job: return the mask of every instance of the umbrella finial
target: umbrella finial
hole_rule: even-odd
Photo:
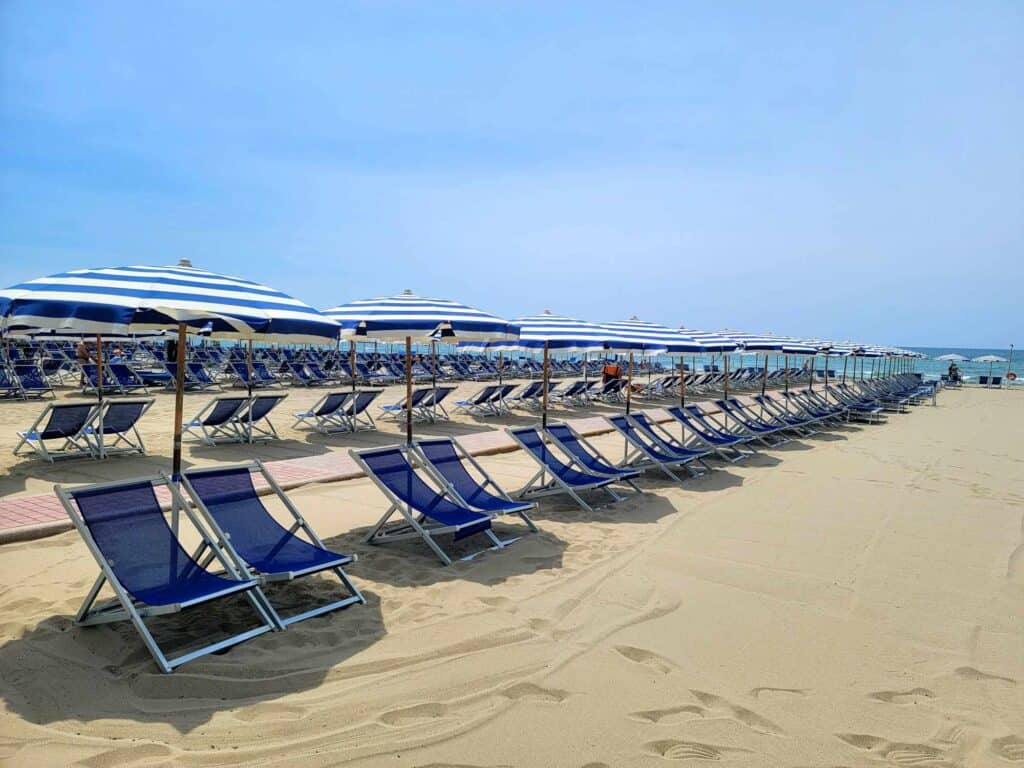
[[[630,319],[630,321],[640,321],[640,318],[635,314],[633,314]]]
[[[542,313],[542,314],[547,315],[551,315],[553,314],[552,310],[548,309],[544,309]]]
[[[179,261],[177,266],[190,268],[193,266],[191,260],[187,258],[181,258]]]
[[[407,288],[403,290],[402,295],[405,296],[410,296],[414,295],[411,289]]]

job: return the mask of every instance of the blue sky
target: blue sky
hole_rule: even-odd
[[[0,4],[0,280],[3,284],[80,266],[173,262],[187,256],[195,265],[264,281],[320,307],[403,290],[456,299],[511,317],[547,309],[596,321],[640,318],[706,329],[731,328],[889,343],[1004,347],[1023,340],[1024,112],[1020,92],[1024,62],[1024,3],[824,3],[174,2],[45,2],[6,0]]]

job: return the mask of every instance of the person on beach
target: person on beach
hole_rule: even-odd
[[[83,338],[76,347],[76,362],[81,366],[93,362],[93,358],[90,346]],[[80,376],[80,385],[85,386],[85,375],[83,370]]]
[[[956,362],[952,362],[948,369],[948,378],[951,383],[960,383],[960,372],[958,366]]]

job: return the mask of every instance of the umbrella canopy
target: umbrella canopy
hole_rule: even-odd
[[[454,301],[420,297],[407,289],[397,296],[354,301],[326,310],[324,314],[340,323],[342,335],[352,341],[359,339],[373,339],[389,341],[404,341],[406,346],[405,374],[406,380],[406,443],[412,443],[412,356],[411,347],[413,340],[434,342],[440,340],[449,341],[470,340],[478,343],[513,341],[519,337],[518,326],[498,317]]]
[[[419,297],[407,289],[403,293],[396,296],[355,301],[323,311],[326,316],[335,320],[342,326],[342,336],[392,341],[402,341],[408,337],[425,340],[445,338],[466,341],[487,341],[514,340],[518,338],[518,330],[516,326],[501,318],[451,300]]]
[[[634,315],[627,321],[605,323],[601,325],[610,333],[607,347],[611,350],[637,350],[655,354],[665,353],[675,355],[686,353],[701,354],[706,348],[696,340],[677,330],[655,323],[643,321]]]
[[[721,334],[739,343],[744,353],[767,352],[782,352],[784,347],[784,341],[780,338],[775,337],[769,334],[758,334],[740,333],[726,330]]]
[[[21,283],[0,292],[0,314],[4,330],[33,329],[79,334],[130,334],[146,331],[173,330],[183,323],[191,333],[208,330],[215,337],[233,339],[255,339],[299,343],[322,343],[337,336],[339,326],[302,302],[265,285],[197,269],[184,260],[178,266],[132,266],[75,270]]]
[[[722,333],[714,333],[694,330],[681,326],[678,332],[698,342],[703,347],[705,352],[722,353],[728,353],[737,351],[741,348],[741,344],[730,336]]]
[[[989,354],[976,357],[971,359],[971,362],[980,363],[988,363],[992,364],[997,363],[1003,363],[1008,362],[1007,358],[1001,357],[1003,356]]]

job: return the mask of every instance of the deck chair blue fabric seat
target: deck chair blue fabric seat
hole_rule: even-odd
[[[481,532],[494,544],[488,549],[503,549],[507,543],[499,539],[491,529],[493,514],[467,508],[447,487],[436,490],[421,477],[410,460],[410,453],[404,445],[359,451],[349,451],[351,456],[390,501],[390,507],[366,537],[367,543],[378,544],[416,538],[423,540],[445,566],[451,564],[451,558],[437,542],[437,536],[452,534],[456,542]],[[391,523],[391,518],[397,513],[402,519]],[[469,560],[481,553],[477,552],[461,559]]]
[[[56,398],[49,383],[38,366],[34,364],[15,364],[12,369],[13,375],[18,384],[22,397],[26,399],[33,398],[43,398],[48,396]]]
[[[543,381],[535,381],[524,385],[522,389],[517,393],[513,395],[506,395],[504,399],[506,403],[509,407],[525,407],[533,409],[540,407],[540,398],[543,391]]]
[[[609,495],[613,501],[620,501],[624,499],[610,487],[617,478],[590,473],[572,455],[566,455],[570,463],[566,464],[551,448],[537,428],[528,427],[505,430],[533,461],[539,465],[539,471],[514,496],[521,499],[527,499],[551,495],[567,495],[586,511],[593,512],[593,508],[580,496],[581,492],[600,489]]]
[[[427,396],[433,391],[429,388],[420,388],[414,390],[410,399],[403,398],[397,403],[379,406],[384,413],[381,418],[395,420],[403,418],[408,405],[412,409],[414,418],[416,418],[417,409],[419,408]]]
[[[465,506],[497,515],[510,513],[519,515],[532,531],[538,530],[526,513],[535,507],[534,503],[513,500],[484,470],[477,461],[452,438],[436,438],[416,441],[414,447],[424,461],[425,466],[435,471],[435,479],[444,484],[455,493]],[[467,465],[472,466],[479,478],[470,473]]]
[[[109,372],[114,381],[115,386],[121,393],[129,393],[140,389],[144,392],[148,392],[147,386],[143,379],[130,367],[124,363],[109,363],[108,368]]]
[[[805,434],[813,434],[818,431],[820,425],[827,417],[814,415],[804,412],[794,412],[789,410],[775,399],[767,395],[754,395],[753,399],[762,409],[762,413],[773,417],[777,423],[787,424]]]
[[[450,416],[442,403],[455,391],[456,387],[447,386],[449,387],[442,387],[432,388],[420,403],[416,410],[420,420],[432,422],[440,420],[449,420]]]
[[[770,425],[762,422],[748,412],[735,400],[716,400],[715,404],[723,415],[727,426],[730,418],[735,426],[741,433],[750,435],[755,437],[767,446],[780,445],[788,442],[790,438],[779,433],[788,428],[778,425]]]
[[[238,429],[236,418],[248,402],[248,397],[240,395],[217,397],[207,403],[192,420],[183,424],[184,432],[207,445],[215,445],[221,443],[236,443],[245,441],[245,435]]]
[[[153,488],[168,484],[165,478],[96,485],[72,490],[56,486],[55,491],[70,518],[100,567],[101,573],[88,593],[75,619],[76,624],[86,626],[125,620],[132,622],[160,669],[167,674],[180,665],[204,655],[224,650],[275,628],[256,580],[241,574],[233,563],[217,549],[214,554],[224,575],[211,573],[190,556],[165,518]],[[260,620],[256,627],[173,657],[168,657],[149,631],[144,620],[151,616],[173,613],[235,595],[244,595]],[[189,505],[182,508],[202,541],[213,544]],[[110,585],[116,599],[108,605],[94,606],[104,585]],[[211,617],[211,624],[221,624],[215,617]]]
[[[165,379],[164,384],[168,389],[175,389],[177,380],[178,370],[177,363],[167,361],[164,365],[168,378]],[[202,384],[196,380],[194,375],[189,366],[186,365],[184,371],[184,384],[185,388],[190,390],[197,389],[203,389]]]
[[[675,406],[666,409],[670,416],[680,424],[684,431],[688,430],[690,434],[694,436],[697,442],[711,449],[721,458],[731,463],[743,460],[754,451],[745,444],[753,438],[748,438],[726,434],[715,429],[704,419],[698,420],[689,410]]]
[[[14,449],[14,455],[22,455],[29,450],[38,456],[50,462],[61,458],[94,457],[92,445],[86,433],[100,405],[91,401],[90,403],[49,403],[27,431],[17,432],[19,440]]]
[[[287,398],[288,394],[263,394],[253,396],[234,419],[237,428],[241,433],[246,442],[252,443],[258,440],[273,440],[280,439],[275,427],[269,418],[270,414]]]
[[[94,363],[80,363],[79,367],[82,377],[82,392],[95,392],[99,389],[100,377],[100,369],[98,365]],[[115,380],[106,368],[104,367],[102,382],[104,390],[109,393],[113,392],[117,390],[117,385]]]
[[[701,476],[703,473],[693,469],[690,464],[700,458],[702,454],[690,455],[678,453],[652,433],[640,426],[633,417],[623,414],[606,418],[613,428],[622,435],[626,442],[626,453],[624,465],[641,468],[656,468],[672,481],[682,483],[682,478],[673,470],[683,468],[694,476]]]
[[[359,390],[354,397],[344,406],[344,416],[348,421],[350,430],[357,433],[360,429],[371,430],[376,430],[376,425],[368,408],[381,394],[381,390]]]
[[[693,447],[686,445],[682,439],[677,438],[660,425],[653,421],[650,417],[643,413],[634,412],[629,417],[648,442],[671,455],[686,462],[688,470],[693,470],[688,466],[688,462],[696,462],[710,470],[703,460],[712,453],[711,449],[703,446]]]
[[[125,400],[106,400],[93,416],[86,433],[99,459],[109,455],[133,453],[145,454],[145,447],[141,434],[138,429],[138,422],[154,402],[154,398]]]
[[[0,397],[21,397],[21,388],[12,374],[4,361],[0,361]]]
[[[200,390],[215,389],[219,391],[223,389],[219,383],[212,377],[203,363],[199,362],[190,362],[186,364],[186,370],[189,378]]]
[[[496,415],[497,412],[492,403],[496,395],[502,388],[497,385],[489,385],[484,387],[467,399],[455,401],[456,411],[462,413],[467,413],[479,416],[483,416]]]
[[[351,425],[345,413],[345,406],[356,395],[350,391],[334,392],[326,394],[318,400],[310,410],[293,414],[296,419],[293,429],[302,425],[311,425],[313,429],[322,434],[350,431]]]
[[[289,616],[283,616],[268,600],[267,608],[274,622],[282,628],[302,620],[366,601],[342,568],[356,560],[356,556],[339,554],[327,548],[260,461],[239,466],[187,471],[182,474],[183,486],[214,533],[216,544],[203,544],[193,557],[205,566],[215,555],[210,547],[220,545],[242,573],[259,579],[261,584],[291,581],[298,578],[330,571],[340,579],[347,593],[344,598]],[[291,524],[286,528],[268,511],[253,484],[253,473],[260,474],[292,518]]]
[[[586,439],[567,424],[549,424],[546,429],[547,433],[564,452],[572,456],[589,472],[596,475],[602,475],[610,477],[627,484],[637,493],[643,492],[633,481],[643,474],[643,470],[618,467],[613,464],[606,458]]]

